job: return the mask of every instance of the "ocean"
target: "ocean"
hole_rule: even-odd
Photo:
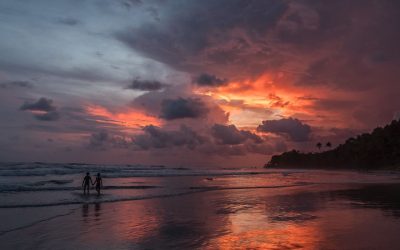
[[[354,246],[340,238],[343,232],[358,235],[366,230],[362,225],[369,227],[372,234],[374,225],[390,230],[385,234],[377,234],[366,241],[365,247],[390,242],[391,229],[394,235],[400,228],[400,208],[399,199],[389,193],[400,191],[400,173],[379,171],[371,172],[287,169],[239,168],[210,169],[170,168],[162,166],[66,164],[40,163],[1,163],[0,168],[0,235],[1,249],[68,249],[94,246],[98,249],[198,249],[230,249],[251,246],[255,249],[273,248],[283,244],[287,249],[323,247],[331,249]],[[83,195],[81,184],[87,171],[93,177],[101,172],[104,188],[98,196],[93,188],[88,195]],[[312,230],[328,231],[318,238],[304,239],[295,244],[289,236],[298,229],[301,235],[303,230]],[[320,224],[325,221],[326,225],[322,229]],[[340,231],[342,227],[348,231]]]

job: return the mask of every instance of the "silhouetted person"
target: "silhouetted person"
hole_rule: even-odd
[[[87,192],[89,195],[90,185],[91,184],[93,184],[89,172],[87,172],[86,175],[83,180],[82,185],[84,189],[84,194],[86,194],[86,190],[87,188]]]
[[[99,196],[100,192],[102,185],[102,179],[100,175],[100,173],[98,173],[94,183],[96,190]]]

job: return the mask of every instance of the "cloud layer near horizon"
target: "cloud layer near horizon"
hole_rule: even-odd
[[[83,161],[96,162],[226,166],[263,165],[271,155],[292,148],[311,151],[317,141],[331,141],[334,145],[359,132],[364,132],[398,117],[400,110],[400,70],[400,34],[397,30],[400,24],[400,3],[391,0],[319,1],[310,0],[298,1],[275,0],[253,1],[243,0],[111,1],[8,1],[0,2],[0,31],[6,35],[0,42],[0,97],[1,134],[0,144],[5,150],[0,153],[2,160]]]

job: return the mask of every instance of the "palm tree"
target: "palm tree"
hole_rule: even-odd
[[[319,151],[321,149],[322,145],[321,141],[320,143],[319,141],[316,145],[316,146],[318,149]]]
[[[331,142],[327,142],[326,145],[326,147],[331,148],[332,146]]]

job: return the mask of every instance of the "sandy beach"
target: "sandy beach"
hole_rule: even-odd
[[[40,205],[29,202],[12,207],[3,203],[0,212],[2,224],[0,237],[1,249],[399,249],[398,234],[400,227],[400,213],[399,198],[400,184],[395,174],[321,171],[276,170],[272,172],[245,174],[241,173],[224,175],[215,170],[213,177],[195,176],[134,177],[123,178],[124,183],[141,182],[142,186],[158,186],[151,195],[147,189],[136,189],[139,196],[113,201],[110,196],[117,196],[117,192],[128,193],[133,189],[105,190],[102,198],[93,194],[78,201],[63,204],[58,201],[52,204]],[[105,183],[116,185],[122,179],[116,178],[105,178]],[[2,192],[2,197],[16,195],[20,192]],[[28,196],[36,194],[31,191],[23,193]],[[78,191],[65,189],[67,193]],[[62,191],[40,191],[49,193]]]

